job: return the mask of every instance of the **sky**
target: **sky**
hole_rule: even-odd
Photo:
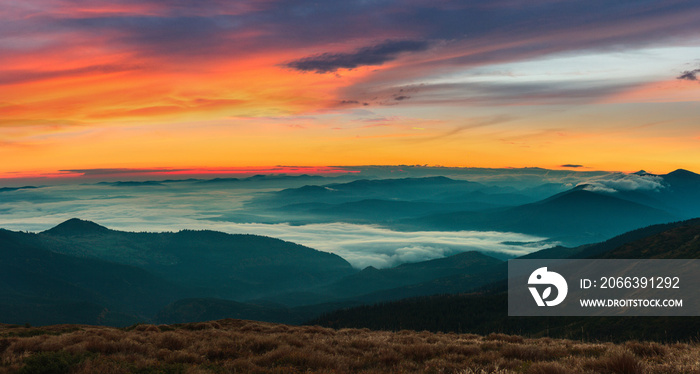
[[[0,2],[0,179],[88,175],[107,170],[184,170],[197,174],[286,165],[304,166],[421,164],[468,167],[532,167],[666,173],[678,168],[700,171],[700,3],[694,1],[512,0],[443,1],[439,0],[372,1],[74,0],[33,0]]]

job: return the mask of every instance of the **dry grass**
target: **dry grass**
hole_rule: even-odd
[[[682,343],[664,345],[652,342],[592,343],[550,339],[532,339],[502,334],[491,334],[485,337],[471,334],[437,333],[405,331],[393,332],[347,329],[336,330],[315,326],[291,326],[249,321],[223,320],[215,322],[165,326],[140,325],[127,329],[67,325],[36,328],[0,326],[0,373],[101,373],[110,374],[133,373],[151,374],[160,373],[367,373],[515,373],[538,374],[589,373],[700,373],[700,345]]]

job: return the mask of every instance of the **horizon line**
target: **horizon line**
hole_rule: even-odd
[[[17,187],[23,184],[39,182],[51,182],[59,184],[74,182],[99,181],[123,182],[136,181],[158,181],[173,180],[172,177],[183,177],[176,180],[220,178],[226,176],[247,178],[259,175],[271,176],[276,175],[298,176],[303,175],[318,175],[335,176],[351,174],[362,174],[362,169],[383,168],[398,168],[397,172],[408,172],[403,169],[484,170],[533,170],[566,171],[578,173],[621,173],[628,174],[642,172],[654,175],[662,175],[680,170],[693,171],[681,168],[676,168],[666,173],[648,172],[642,169],[633,171],[607,170],[568,164],[551,167],[528,166],[524,167],[507,167],[453,166],[420,164],[377,164],[373,165],[298,166],[279,165],[273,166],[217,167],[211,168],[203,167],[179,168],[161,167],[139,168],[101,168],[67,169],[39,172],[13,172],[0,174],[0,188],[7,183],[13,184],[4,187]],[[122,178],[133,178],[126,180]]]

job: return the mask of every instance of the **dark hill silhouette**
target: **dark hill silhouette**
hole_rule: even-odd
[[[700,174],[695,173],[685,169],[678,169],[663,176],[664,179],[671,184],[676,184],[680,182],[684,183],[692,181],[695,182],[700,182]]]
[[[668,206],[672,209],[679,212],[687,217],[695,217],[700,216],[700,175],[683,169],[679,169],[675,171],[661,176],[668,187],[660,191],[664,202]]]
[[[28,323],[36,324],[79,323],[124,325],[148,318],[164,305],[190,293],[185,287],[178,286],[139,268],[93,259],[80,258],[51,252],[36,245],[36,235],[0,230],[0,320],[5,323]]]
[[[204,295],[239,300],[266,294],[305,288],[331,282],[356,271],[341,257],[277,239],[253,235],[234,235],[211,231],[198,231],[186,230],[175,233],[135,233],[110,230],[91,222],[73,219],[35,236],[35,243],[48,250],[74,256],[99,259],[139,267],[178,284],[200,288]]]

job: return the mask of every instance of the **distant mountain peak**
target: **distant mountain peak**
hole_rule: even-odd
[[[631,174],[642,176],[651,175],[653,174],[651,174],[646,171],[642,169],[643,170],[640,170],[636,172],[635,172]]]
[[[362,268],[362,272],[367,273],[380,273],[381,271],[375,267],[370,265],[371,266],[368,266],[363,269]]]
[[[668,176],[681,177],[693,177],[695,178],[700,177],[700,175],[685,169],[678,169],[674,171],[666,175]]]
[[[103,233],[111,231],[107,228],[91,221],[84,220],[76,218],[72,218],[44,232],[45,234],[60,235],[80,235],[96,233]]]

